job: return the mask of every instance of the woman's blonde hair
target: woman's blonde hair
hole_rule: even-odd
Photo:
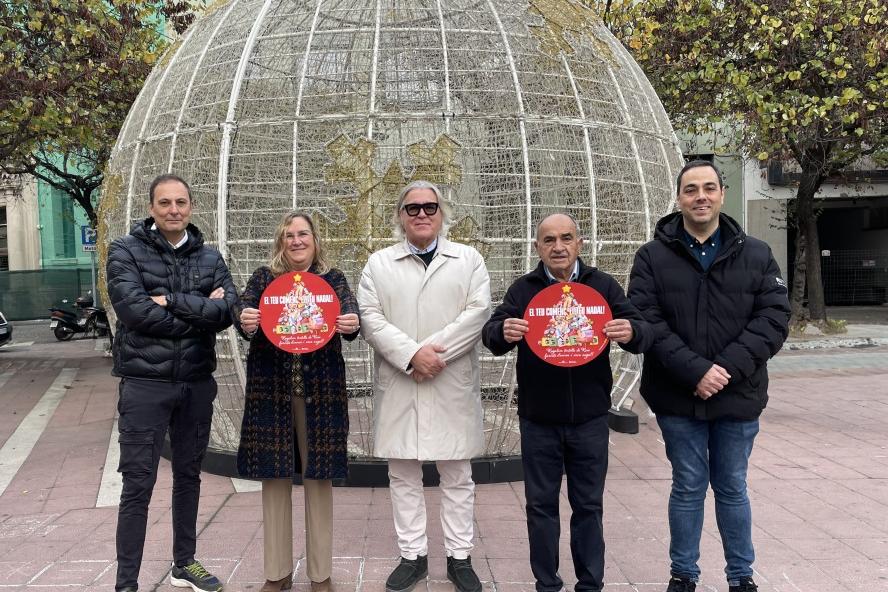
[[[277,276],[292,270],[285,254],[285,238],[287,230],[292,222],[297,218],[305,220],[308,225],[314,241],[315,250],[312,264],[315,266],[316,273],[323,274],[330,270],[330,266],[327,260],[313,221],[311,217],[307,212],[299,211],[290,211],[284,215],[276,231],[269,265],[273,275]]]

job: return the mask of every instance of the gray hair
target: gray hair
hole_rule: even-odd
[[[451,220],[451,212],[449,204],[444,198],[441,191],[437,185],[425,180],[417,180],[408,184],[400,191],[393,215],[392,221],[393,235],[399,240],[405,238],[404,231],[400,219],[400,212],[404,204],[406,197],[411,191],[421,189],[429,189],[435,194],[443,220],[440,236],[446,236]]]

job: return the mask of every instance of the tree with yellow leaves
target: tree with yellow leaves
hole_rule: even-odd
[[[737,126],[736,145],[745,154],[765,160],[795,161],[800,171],[800,181],[790,211],[803,257],[796,257],[792,297],[794,323],[804,320],[803,297],[807,280],[809,319],[825,329],[831,328],[826,316],[821,271],[815,197],[825,179],[841,176],[853,164],[865,157],[884,167],[888,160],[888,3],[880,0],[610,0],[595,3],[613,32],[627,45],[654,85],[677,129],[693,133],[712,131],[716,126]]]
[[[184,29],[194,17],[193,3],[149,0],[0,0],[0,169],[11,174],[30,174],[65,192],[84,209],[93,225],[97,222],[92,197],[103,181],[103,169],[129,109],[155,62],[168,44],[163,25],[165,18],[176,30]]]

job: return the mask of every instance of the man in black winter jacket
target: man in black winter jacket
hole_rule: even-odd
[[[535,270],[517,279],[482,330],[482,342],[495,355],[503,355],[518,345],[517,369],[518,401],[531,567],[535,577],[537,592],[558,592],[564,588],[559,572],[559,498],[563,473],[567,476],[568,498],[572,509],[570,542],[578,592],[598,591],[603,588],[604,566],[604,543],[602,525],[602,501],[608,456],[608,412],[611,406],[612,373],[607,348],[596,358],[580,366],[562,367],[549,364],[535,355],[524,338],[529,328],[523,317],[528,304],[536,294],[556,282],[576,282],[593,288],[605,298],[614,318],[603,326],[605,336],[633,353],[643,352],[652,343],[652,332],[615,280],[608,274],[583,264],[578,256],[582,243],[575,220],[565,214],[554,214],[544,219],[538,226],[535,245],[541,261]]]
[[[124,479],[117,526],[117,568],[116,590],[135,592],[143,553],[148,506],[156,479],[159,457],[168,428],[171,437],[173,479],[172,510],[174,563],[171,572],[171,583],[175,586],[210,591],[222,590],[222,584],[195,560],[196,526],[200,488],[200,466],[208,444],[212,411],[217,389],[213,376],[215,368],[215,334],[231,325],[229,306],[237,300],[236,290],[223,259],[216,250],[204,245],[199,229],[189,223],[192,210],[190,189],[185,181],[175,175],[163,175],[152,181],[149,191],[151,217],[134,225],[130,234],[114,241],[109,250],[107,264],[108,291],[117,319],[113,349],[114,365],[113,374],[121,378],[119,391],[120,471]]]
[[[660,219],[654,238],[637,252],[630,278],[629,297],[655,329],[656,342],[645,357],[640,392],[656,415],[674,474],[669,506],[671,577],[667,592],[693,592],[700,573],[698,562],[706,492],[711,483],[715,498],[715,511],[727,563],[725,570],[731,592],[750,592],[758,589],[752,579],[754,554],[751,536],[751,511],[746,489],[747,464],[759,426],[758,419],[767,402],[767,360],[779,351],[788,332],[789,307],[786,285],[767,243],[747,236],[734,220],[720,212],[725,196],[720,172],[709,161],[692,161],[683,168],[677,179],[677,204],[679,211]]]

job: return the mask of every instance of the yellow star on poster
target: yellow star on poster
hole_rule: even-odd
[[[570,293],[571,291],[571,287],[568,285],[566,285],[562,287],[563,294],[564,293]]]
[[[294,283],[297,283],[301,281],[302,279],[302,278],[301,274],[298,273],[293,276]]]

